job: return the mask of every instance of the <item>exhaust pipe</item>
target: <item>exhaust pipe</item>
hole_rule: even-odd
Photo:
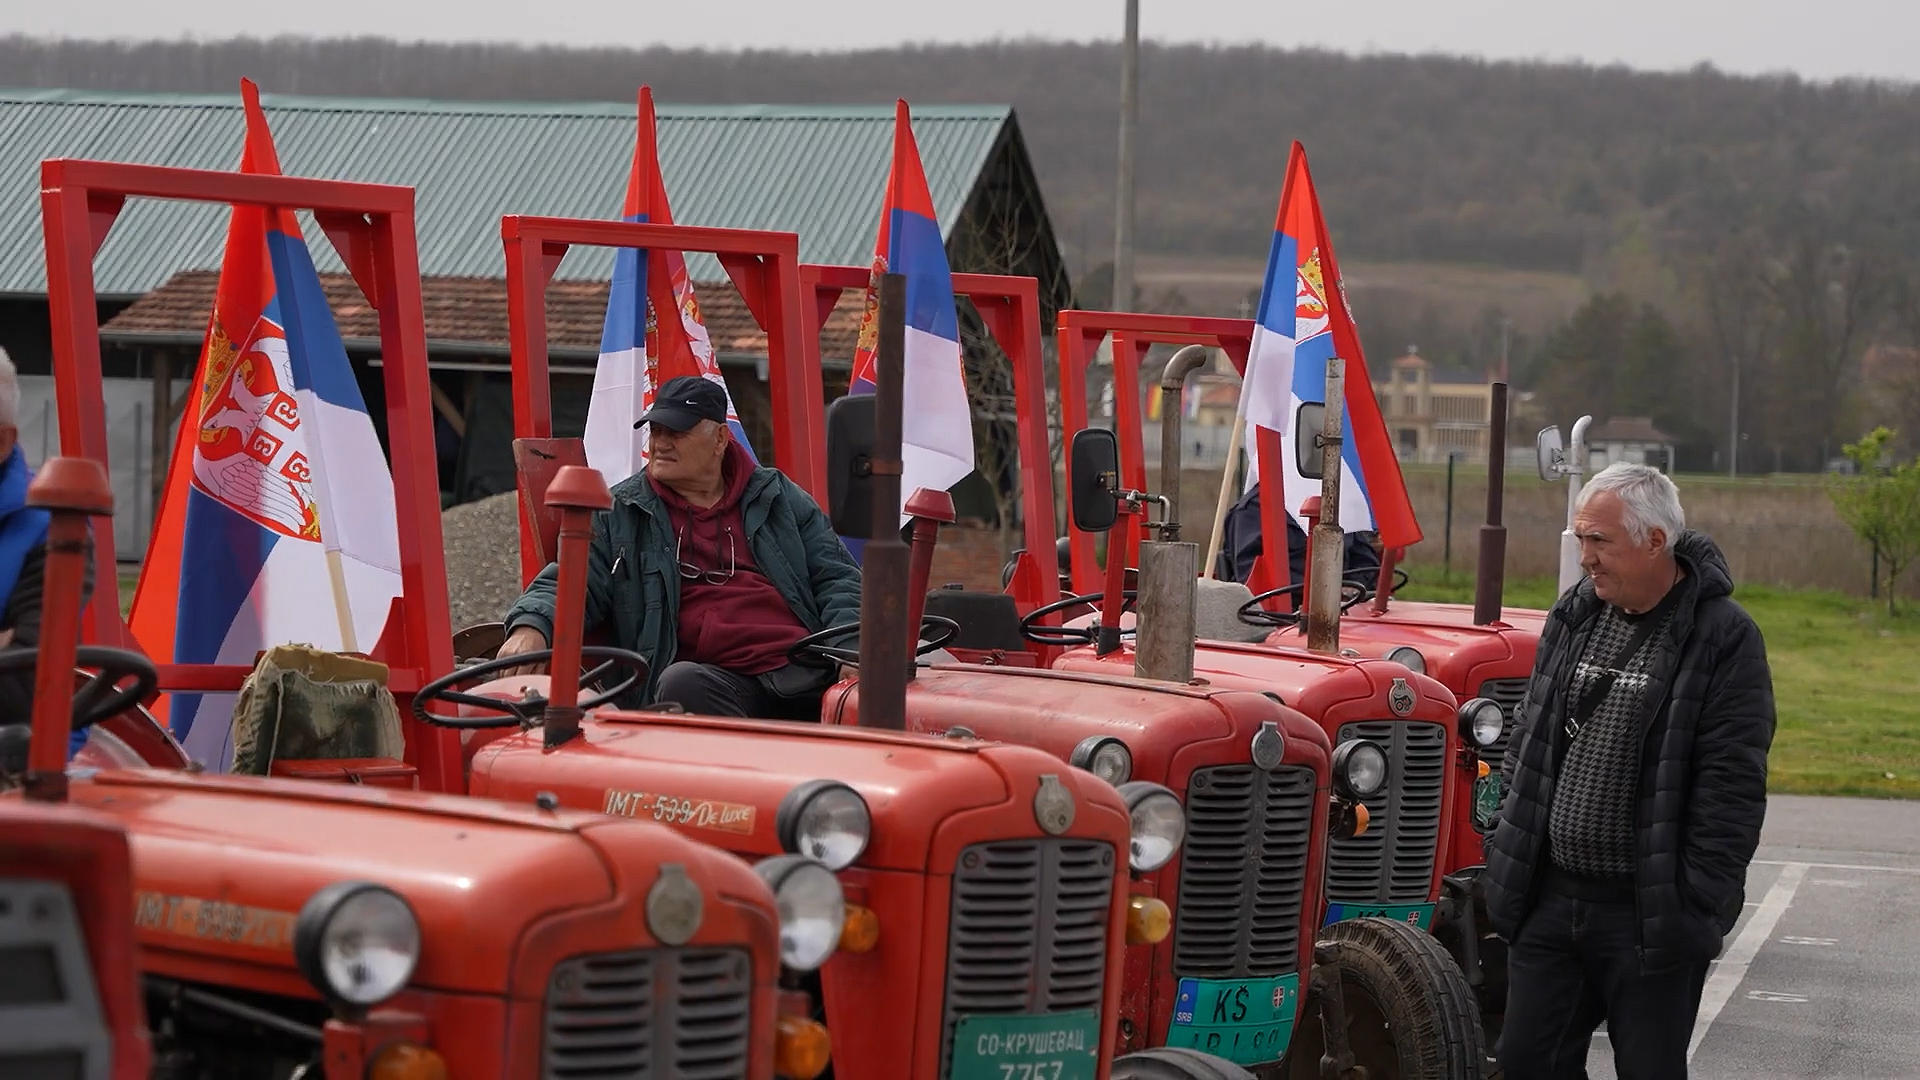
[[[1344,536],[1340,523],[1342,421],[1344,410],[1344,359],[1335,355],[1327,361],[1322,431],[1317,441],[1322,457],[1322,487],[1319,518],[1313,522],[1307,588],[1307,632],[1309,650],[1336,654],[1339,649],[1340,595],[1344,572]]]
[[[893,730],[904,730],[906,689],[913,652],[906,599],[910,574],[910,550],[900,537],[903,407],[905,276],[893,272],[881,276],[878,300],[879,333],[876,352],[875,435],[871,457],[873,527],[863,555],[860,646],[861,726]]]
[[[1506,530],[1503,524],[1503,507],[1508,401],[1508,386],[1504,381],[1492,384],[1486,522],[1479,531],[1479,546],[1473,621],[1477,626],[1498,622],[1501,616],[1506,544]]]
[[[1185,684],[1193,678],[1197,620],[1197,600],[1200,550],[1198,544],[1179,541],[1179,492],[1182,459],[1181,398],[1187,376],[1206,362],[1207,349],[1201,345],[1188,345],[1171,357],[1160,383],[1162,428],[1161,480],[1164,519],[1159,525],[1160,540],[1141,543],[1138,554],[1135,677]]]

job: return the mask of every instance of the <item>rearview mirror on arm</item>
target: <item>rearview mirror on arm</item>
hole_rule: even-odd
[[[875,438],[876,396],[872,394],[844,395],[827,407],[827,469],[829,514],[835,533],[848,538],[872,539],[873,519],[872,509],[873,491],[871,459]]]
[[[1543,481],[1553,482],[1563,478],[1568,470],[1561,434],[1556,424],[1543,429],[1537,434],[1536,447],[1538,474]]]
[[[1323,463],[1318,440],[1323,431],[1325,420],[1325,405],[1321,402],[1303,402],[1297,411],[1294,423],[1296,469],[1301,477],[1311,480],[1320,480],[1323,476]]]
[[[1113,431],[1102,429],[1084,429],[1074,434],[1070,449],[1071,471],[1070,508],[1074,527],[1084,532],[1097,533],[1109,531],[1118,517],[1118,443]]]

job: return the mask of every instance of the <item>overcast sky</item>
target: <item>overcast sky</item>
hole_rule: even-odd
[[[1156,40],[1323,46],[1345,51],[1438,52],[1508,58],[1621,62],[1639,68],[1674,69],[1706,61],[1740,74],[1790,71],[1820,79],[1857,75],[1920,81],[1920,4],[1910,0],[1371,0],[1305,3],[1272,0],[1142,0],[1142,36]],[[364,34],[411,40],[484,40],[571,44],[839,49],[932,41],[951,42],[1030,37],[1077,40],[1118,37],[1123,19],[1123,0],[891,0],[731,0],[246,0],[9,0],[0,6],[0,31],[45,36],[152,38]]]

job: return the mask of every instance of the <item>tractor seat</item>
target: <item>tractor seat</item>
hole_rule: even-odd
[[[239,691],[233,718],[233,751],[228,770],[237,774],[288,776],[336,782],[411,788],[416,785],[415,769],[404,762],[404,737],[396,703],[386,685],[388,670],[385,664],[295,644],[267,649]]]
[[[961,628],[949,647],[969,650],[1019,652],[1027,648],[1020,631],[1020,616],[1013,596],[1002,592],[968,591],[958,585],[950,585],[928,591],[924,613],[953,620]]]
[[[1240,620],[1237,613],[1254,595],[1244,583],[1201,578],[1198,582],[1195,626],[1197,639],[1245,643],[1264,642],[1271,632],[1271,627],[1252,626]]]

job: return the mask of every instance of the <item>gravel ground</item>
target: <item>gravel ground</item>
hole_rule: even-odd
[[[499,621],[520,594],[518,534],[516,492],[507,492],[450,508],[443,513],[443,532],[450,601],[451,625],[456,630],[478,623]]]

